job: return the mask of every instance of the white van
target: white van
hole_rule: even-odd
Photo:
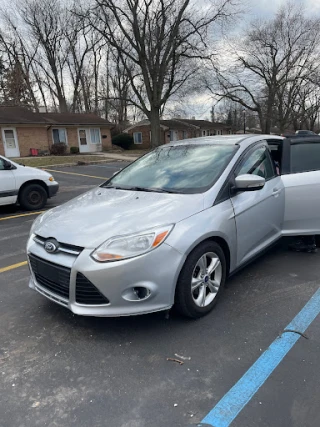
[[[58,191],[59,185],[49,173],[36,168],[20,165],[0,155],[0,206],[19,203],[24,210],[36,210],[41,209],[47,204],[47,199],[53,197]]]

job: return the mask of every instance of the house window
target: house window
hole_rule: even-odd
[[[140,132],[134,132],[133,134],[134,144],[142,144],[142,133]]]
[[[187,131],[183,131],[183,139],[187,139]]]
[[[52,131],[53,138],[53,142],[54,144],[58,143],[62,143],[67,144],[67,140],[66,129],[62,128],[53,128]]]
[[[98,128],[94,128],[90,129],[90,139],[92,144],[100,144],[101,142],[100,129]]]

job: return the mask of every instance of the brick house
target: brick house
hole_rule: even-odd
[[[230,134],[231,132],[231,128],[221,123],[214,123],[206,120],[184,119],[160,120],[160,140],[162,144],[168,143],[173,141],[204,136]],[[135,144],[142,148],[151,148],[151,136],[150,123],[148,120],[144,120],[131,126],[124,130],[124,132],[130,134],[133,138]]]
[[[51,145],[60,142],[66,143],[67,147],[78,147],[81,153],[90,153],[100,151],[104,148],[111,148],[111,135],[110,130],[113,125],[105,120],[93,114],[57,113],[36,113],[26,108],[14,106],[0,106],[0,154],[9,157],[19,157],[30,156],[30,149],[36,149],[41,152],[49,152]]]

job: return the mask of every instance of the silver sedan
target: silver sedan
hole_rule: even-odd
[[[160,147],[131,164],[100,186],[38,217],[32,227],[27,249],[31,276],[29,286],[46,297],[80,315],[99,316],[117,316],[141,314],[170,309],[174,305],[184,315],[196,319],[211,311],[221,295],[226,278],[243,266],[284,235],[309,234],[320,234],[320,138],[285,139],[268,135],[230,135],[186,140]]]

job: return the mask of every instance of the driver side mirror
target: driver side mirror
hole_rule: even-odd
[[[11,164],[12,163],[6,160],[3,160],[4,171],[5,170],[9,170],[13,169],[13,165]]]
[[[265,183],[265,178],[257,175],[246,174],[242,174],[235,178],[235,183],[234,190],[237,191],[255,191],[260,190],[264,187]]]

